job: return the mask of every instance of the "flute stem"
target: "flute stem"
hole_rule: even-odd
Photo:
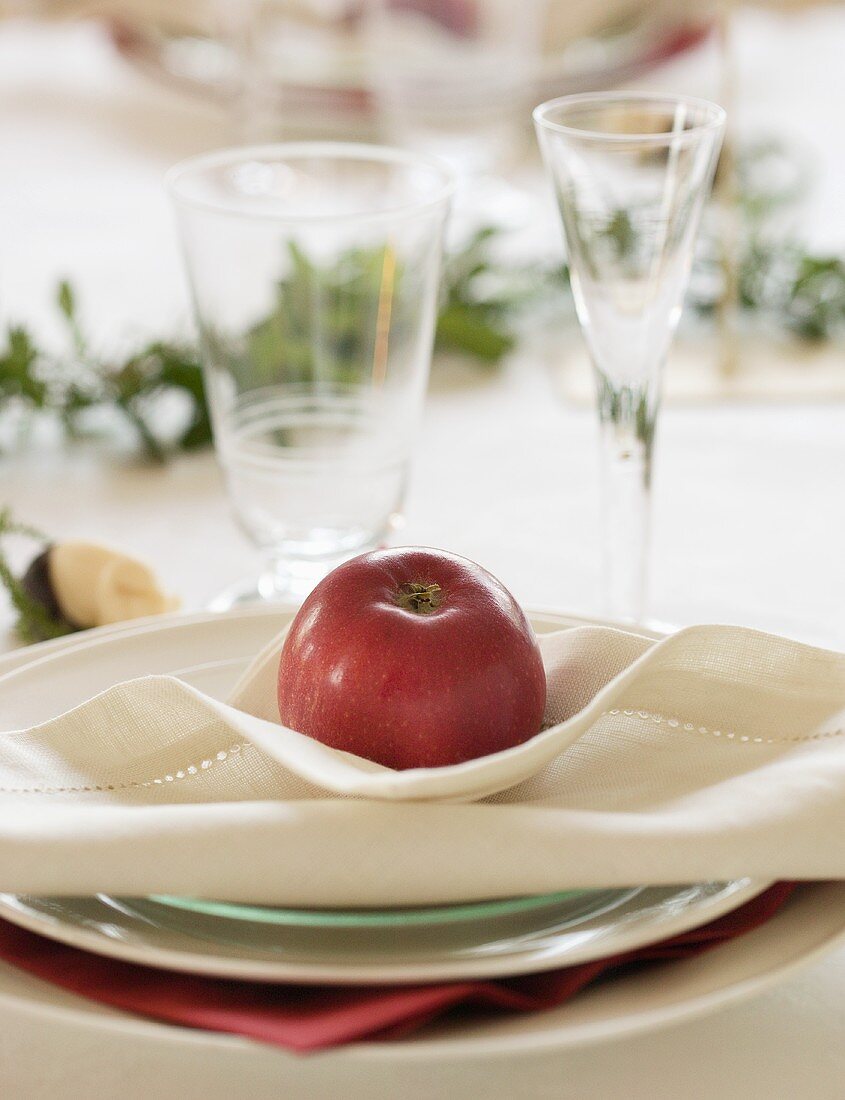
[[[637,385],[614,386],[602,372],[596,370],[601,437],[602,523],[602,543],[605,603],[607,616],[636,623],[643,619],[647,595],[651,508],[651,478],[654,436],[659,399],[659,387],[656,379]]]

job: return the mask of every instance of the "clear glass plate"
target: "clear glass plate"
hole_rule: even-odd
[[[731,882],[594,891],[528,911],[439,925],[343,928],[291,927],[191,912],[143,898],[119,898],[104,894],[75,898],[0,894],[0,915],[37,933],[84,950],[148,966],[248,981],[348,984],[410,983],[506,976],[553,969],[613,955],[670,937],[722,915],[760,892],[766,885],[745,879]]]
[[[571,890],[551,894],[490,900],[481,902],[408,908],[331,910],[270,907],[155,894],[149,900],[169,907],[202,915],[278,926],[320,928],[390,928],[416,926],[434,926],[459,922],[485,920],[489,918],[543,910],[566,902],[596,894],[606,895],[607,891]]]

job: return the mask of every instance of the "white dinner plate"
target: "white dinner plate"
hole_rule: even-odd
[[[624,891],[599,891],[530,913],[479,921],[457,927],[391,929],[390,933],[268,928],[260,924],[181,912],[153,902],[100,897],[71,900],[2,896],[0,914],[41,934],[85,949],[145,965],[252,980],[349,983],[430,981],[499,976],[560,967],[643,946],[700,925],[743,903],[766,886],[746,880]],[[216,698],[225,698],[253,656],[288,623],[294,610],[261,608],[216,615],[180,616],[149,620],[122,629],[83,634],[68,644],[43,647],[30,662],[0,675],[5,724],[22,728],[46,720],[122,680],[154,673],[175,674]],[[537,632],[581,624],[581,620],[541,612],[530,616]],[[49,676],[50,693],[41,689]]]
[[[153,617],[115,626],[86,631],[0,657],[0,687],[3,693],[3,727],[22,728],[47,720],[125,679],[153,674],[187,674],[190,669],[190,682],[206,693],[225,699],[243,668],[275,634],[280,633],[293,617],[294,607],[261,605],[236,609],[225,614],[204,612]],[[531,611],[527,615],[538,634],[582,625],[618,625],[606,621],[569,616],[553,612]],[[50,693],[42,691],[46,675],[50,678]],[[640,634],[657,637],[654,633],[638,628]]]

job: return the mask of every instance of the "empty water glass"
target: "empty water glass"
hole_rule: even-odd
[[[383,147],[332,143],[301,143],[230,150],[194,158],[172,168],[169,177],[198,324],[217,453],[239,525],[268,558],[264,573],[224,593],[213,606],[222,607],[245,600],[302,597],[337,562],[385,542],[402,509],[411,453],[425,394],[434,330],[443,234],[453,185],[450,171],[435,160]]]

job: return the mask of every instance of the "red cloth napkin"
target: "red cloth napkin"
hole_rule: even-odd
[[[184,1026],[237,1034],[300,1052],[321,1049],[367,1038],[389,1039],[403,1037],[458,1005],[488,1011],[535,1011],[559,1005],[601,976],[625,967],[686,958],[716,947],[763,924],[786,902],[796,884],[780,882],[732,912],[708,924],[662,942],[623,954],[549,972],[493,981],[469,981],[417,986],[324,987],[257,983],[193,976],[116,961],[54,942],[0,919],[0,959],[76,994],[153,1019]]]

